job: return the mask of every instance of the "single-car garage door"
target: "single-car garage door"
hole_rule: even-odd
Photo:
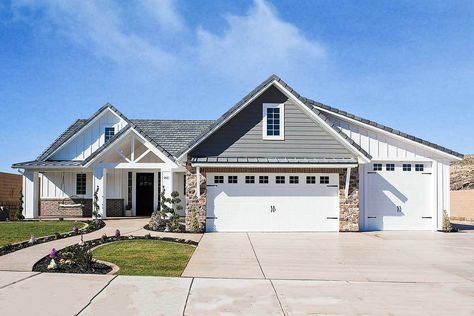
[[[206,231],[339,231],[339,203],[338,174],[278,174],[208,173],[207,178],[207,208]]]
[[[366,174],[366,192],[365,196],[366,214],[366,226],[368,230],[432,230],[434,227],[434,203],[433,192],[434,184],[430,163],[412,162],[386,162],[371,164]]]

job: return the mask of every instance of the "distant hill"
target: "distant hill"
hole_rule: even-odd
[[[463,190],[474,189],[474,155],[466,155],[463,161],[456,162],[451,165],[451,190]]]

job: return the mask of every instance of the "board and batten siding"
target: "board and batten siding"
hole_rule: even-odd
[[[353,154],[337,140],[275,87],[271,87],[243,109],[217,131],[205,140],[189,154],[193,157],[262,157],[315,158],[352,158]],[[284,140],[262,140],[263,103],[285,103],[284,134]]]
[[[413,163],[422,162],[428,167],[433,175],[433,196],[435,200],[433,204],[436,209],[436,218],[437,229],[440,229],[442,224],[442,215],[443,209],[450,213],[450,161],[446,158],[433,151],[422,148],[418,145],[392,137],[382,132],[377,132],[363,126],[345,120],[325,112],[331,121],[373,157],[373,161],[384,161],[389,162],[404,161]],[[372,164],[367,165],[361,165],[359,169],[361,173],[360,178],[362,189],[367,172],[371,171]],[[362,192],[361,197],[361,211],[364,215],[364,199],[371,198]]]
[[[89,126],[83,130],[82,130],[68,143],[51,157],[52,160],[84,160],[95,152],[98,148],[104,144],[105,140],[105,127],[115,127],[115,133],[118,133],[121,129],[125,127],[127,123],[109,110],[105,112]]]
[[[78,173],[86,173],[86,195],[80,197],[88,198],[92,198],[93,194],[92,181],[93,174],[89,172],[70,172],[66,171],[64,172],[45,172],[40,174],[41,192],[41,198],[48,199],[66,198],[67,197],[76,196],[76,178]],[[127,171],[118,169],[116,170],[107,170],[106,181],[106,190],[107,188],[106,196],[110,199],[118,199],[126,197],[127,181]]]

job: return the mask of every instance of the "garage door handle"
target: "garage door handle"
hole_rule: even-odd
[[[369,219],[373,219],[377,217],[375,216],[368,216]]]
[[[217,219],[217,217],[206,217],[206,219]]]
[[[327,217],[327,219],[338,219],[338,217]]]

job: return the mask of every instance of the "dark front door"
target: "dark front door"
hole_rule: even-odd
[[[136,216],[147,216],[151,215],[154,210],[153,209],[154,193],[153,195],[154,179],[154,173],[137,173],[136,176]]]

